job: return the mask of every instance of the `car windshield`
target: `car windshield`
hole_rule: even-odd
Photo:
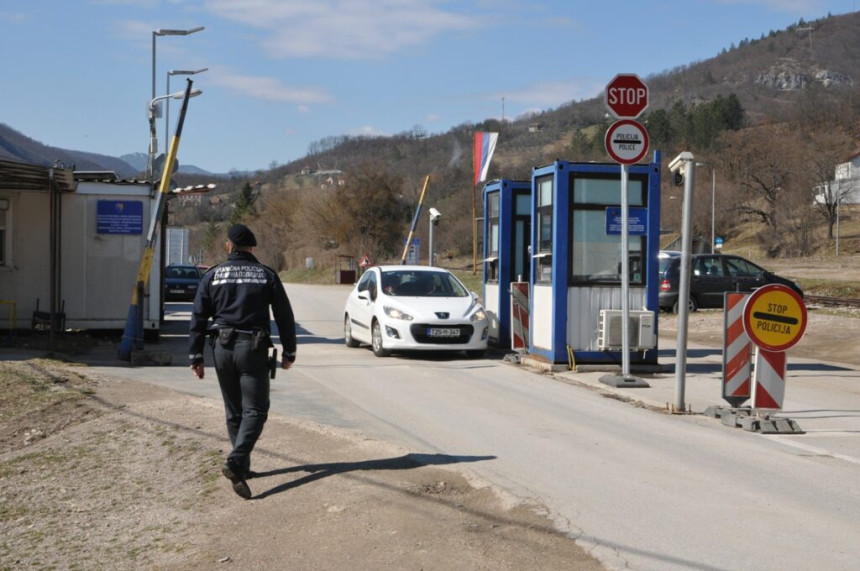
[[[470,295],[468,291],[451,273],[436,271],[406,270],[383,271],[381,277],[383,290],[387,295],[405,297],[466,297]]]
[[[189,279],[196,280],[200,278],[199,271],[194,267],[167,267],[165,275],[166,278],[183,279]]]

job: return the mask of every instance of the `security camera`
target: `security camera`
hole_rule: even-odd
[[[681,153],[674,159],[669,163],[669,169],[673,172],[680,171],[687,161],[694,161],[693,153],[685,151]]]
[[[431,221],[436,222],[440,219],[441,219],[441,214],[438,210],[434,208],[429,208],[430,216]]]

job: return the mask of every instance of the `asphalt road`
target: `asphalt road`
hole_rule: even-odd
[[[778,439],[728,428],[704,416],[670,416],[614,399],[599,392],[496,359],[469,360],[460,355],[414,355],[379,359],[367,348],[347,349],[342,341],[342,309],[349,287],[287,284],[300,327],[298,360],[292,371],[279,372],[272,391],[273,412],[344,429],[405,446],[415,452],[491,458],[461,466],[479,482],[489,482],[517,498],[543,504],[558,527],[572,535],[610,569],[855,569],[860,555],[860,460],[842,455],[809,454]],[[104,373],[143,380],[193,394],[220,399],[211,367],[204,381],[195,380],[185,365],[182,322],[187,320],[189,304],[169,304],[168,318],[179,322],[175,339],[165,334],[163,347],[178,342],[179,365],[172,367],[105,367]],[[844,435],[856,438],[860,425]]]

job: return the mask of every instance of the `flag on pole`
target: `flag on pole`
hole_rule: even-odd
[[[487,179],[486,178],[490,162],[495,149],[498,137],[498,133],[492,132],[474,132],[474,152],[473,157],[474,177],[473,186]]]

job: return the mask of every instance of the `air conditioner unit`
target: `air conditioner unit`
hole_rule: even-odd
[[[629,349],[634,350],[654,349],[656,345],[655,316],[652,311],[629,311],[628,333],[629,337]],[[598,350],[617,350],[622,349],[622,310],[610,310],[602,309],[600,313],[598,333]]]

